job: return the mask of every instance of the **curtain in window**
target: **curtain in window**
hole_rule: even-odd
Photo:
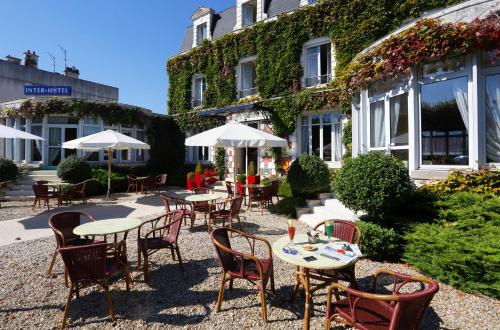
[[[253,63],[245,63],[243,64],[242,65],[242,90],[248,90],[254,87],[253,84]]]
[[[391,99],[390,120],[391,124],[390,129],[390,133],[391,141],[395,140],[397,133],[399,118],[401,107],[401,99],[398,97],[394,97],[396,98]]]
[[[243,25],[245,26],[250,25],[254,23],[254,18],[253,7],[251,6],[245,5],[247,6],[243,6],[243,19],[244,17]]]
[[[371,147],[385,147],[385,133],[384,110],[384,101],[381,101],[370,104],[370,110],[371,112],[370,117],[370,121]]]
[[[334,129],[335,147],[335,161],[341,161],[342,155],[342,124],[338,123],[334,125]]]
[[[319,47],[317,46],[315,47],[311,47],[307,49],[307,77],[311,78],[314,77],[318,77],[319,75],[318,59],[320,54]]]
[[[466,128],[468,131],[468,126],[469,122],[468,117],[468,109],[467,94],[467,90],[459,87],[455,85],[454,92],[455,100],[459,109],[460,114]]]
[[[487,124],[486,137],[486,144],[487,162],[500,162],[500,73],[495,75],[486,76],[486,120]]]
[[[302,126],[301,143],[301,153],[309,153],[309,126],[304,125]],[[302,119],[304,124],[308,123],[308,119]],[[303,121],[306,120],[306,122]]]

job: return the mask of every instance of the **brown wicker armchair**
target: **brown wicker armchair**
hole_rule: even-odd
[[[326,330],[330,329],[331,321],[350,325],[358,329],[402,330],[413,329],[418,329],[426,310],[434,296],[439,291],[439,284],[435,281],[424,277],[407,275],[383,269],[374,272],[372,293],[363,292],[349,288],[337,283],[332,284],[328,290],[326,316]],[[393,285],[391,294],[384,294],[376,293],[378,280],[381,275],[389,276]],[[411,283],[420,284],[420,290],[409,292],[408,288],[401,292],[403,287]],[[346,293],[346,298],[339,299],[338,289]],[[336,297],[335,302],[332,303],[332,291]]]
[[[195,202],[192,204],[193,210],[195,213],[194,217],[196,217],[196,213],[203,213],[203,214],[205,218],[206,219],[210,212],[211,208],[211,203],[209,202]],[[213,192],[214,191],[210,189],[205,187],[194,188],[194,194],[208,194]]]
[[[343,220],[332,220],[334,226],[332,238],[333,237],[337,238],[349,243],[354,244],[359,244],[361,240],[361,232],[358,226],[353,223],[354,222]],[[352,288],[357,288],[357,285],[355,275],[355,264],[353,264],[349,267],[344,269],[334,270],[319,270],[311,269],[310,271],[322,276],[332,279],[334,281],[340,280],[349,282]],[[320,229],[318,228],[324,225],[325,221],[317,224],[314,228],[314,230]],[[325,236],[326,234],[326,227],[325,230]]]
[[[79,199],[81,199],[83,204],[87,203],[86,193],[86,189],[87,183],[92,180],[87,180],[73,185],[72,184],[67,197],[70,203],[74,200]]]
[[[217,203],[216,207],[211,210],[209,217],[209,222],[208,229],[210,233],[213,224],[216,224],[217,221],[222,221],[222,226],[225,226],[225,222],[228,221],[230,230],[232,227],[232,220],[237,219],[240,230],[242,230],[240,217],[239,215],[241,207],[243,201],[243,197],[239,196]],[[229,201],[230,205],[229,209],[225,209],[225,208]]]
[[[234,279],[245,279],[252,283],[257,282],[256,286],[259,290],[262,313],[263,320],[267,322],[267,312],[265,294],[267,283],[270,282],[271,290],[275,293],[272,251],[271,246],[268,241],[262,238],[239,231],[221,227],[213,230],[210,235],[218,256],[222,270],[222,279],[216,306],[216,311],[220,312],[226,283],[229,282],[229,287],[232,291]],[[247,241],[251,252],[249,253],[243,253],[232,249],[229,237],[229,233],[240,236]],[[261,242],[266,246],[267,258],[258,259],[255,255],[256,242]]]
[[[166,184],[168,175],[166,174],[161,174],[156,176],[156,191],[159,192],[166,189]]]
[[[47,206],[48,210],[50,210],[49,200],[52,199],[57,199],[57,206],[60,206],[61,202],[60,195],[58,191],[49,191],[49,189],[48,185],[44,184],[45,185],[40,185],[34,184],[36,185],[32,185],[32,186],[35,196],[34,205],[33,203],[32,209],[36,209],[35,208],[38,201],[38,207],[41,208],[41,201],[44,201]]]
[[[129,193],[131,190],[136,192],[137,194],[138,190],[138,185],[137,176],[132,174],[128,174],[127,177],[128,184],[127,191],[125,192]]]
[[[126,289],[129,290],[128,271],[118,254],[110,257],[107,253],[107,244],[104,242],[86,245],[60,248],[59,250],[71,281],[71,284],[65,308],[61,329],[65,327],[72,298],[74,293],[79,298],[79,290],[85,287],[96,284],[100,285],[105,291],[108,304],[109,312],[111,319],[115,321],[111,295],[109,289],[108,281],[109,277],[118,271],[123,270],[124,276],[127,283]],[[124,244],[120,244],[119,248],[123,249]]]
[[[53,230],[56,240],[56,247],[49,268],[47,272],[47,276],[51,276],[56,259],[58,251],[61,247],[79,246],[89,244],[95,241],[93,239],[85,238],[81,238],[73,233],[74,228],[75,228],[81,224],[81,217],[85,218],[91,221],[97,221],[90,215],[83,212],[61,212],[51,216],[48,222],[49,227]],[[67,281],[66,275],[65,280]]]
[[[279,180],[273,180],[271,183],[271,203],[273,203],[272,197],[276,197],[278,203],[279,201],[279,197],[278,193],[280,182]]]
[[[149,265],[148,260],[152,254],[162,249],[170,249],[174,261],[177,256],[181,270],[184,271],[181,255],[177,241],[179,236],[182,219],[184,218],[184,212],[181,210],[176,210],[165,215],[145,222],[139,227],[138,234],[138,265],[141,266],[141,256],[144,256],[143,267],[144,279],[147,283],[149,279],[148,272]],[[141,229],[148,230],[142,237],[141,233]]]
[[[232,198],[234,195],[233,187],[233,183],[229,181],[225,181],[226,188],[227,190],[228,198]]]

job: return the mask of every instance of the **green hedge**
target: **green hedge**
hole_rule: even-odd
[[[463,192],[446,197],[436,204],[440,207],[438,223],[431,223],[417,224],[412,232],[406,234],[407,243],[403,258],[425,274],[449,284],[466,292],[486,294],[496,298],[500,298],[500,197]]]
[[[72,155],[67,157],[60,162],[57,168],[57,173],[58,177],[67,182],[74,184],[82,182],[88,179],[92,176],[92,169],[90,165],[86,161],[76,155]]]
[[[288,172],[287,179],[290,184],[292,191],[297,195],[308,195],[316,193],[330,191],[330,172],[326,162],[319,157],[314,155],[302,154],[295,160],[291,164]]]
[[[18,178],[20,173],[18,167],[12,160],[4,158],[0,158],[0,182],[3,182],[17,179]]]
[[[98,168],[92,168],[92,178],[93,180],[88,183],[86,188],[88,196],[102,195],[107,193],[108,171],[104,169]],[[111,193],[124,192],[127,190],[128,183],[126,175],[120,173],[112,172],[111,177]]]
[[[392,261],[398,259],[402,252],[401,239],[400,235],[391,228],[385,228],[373,223],[362,221],[357,221],[356,223],[360,228],[362,236],[360,244],[360,249],[365,257],[377,261]]]

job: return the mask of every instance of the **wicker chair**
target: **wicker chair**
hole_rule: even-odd
[[[137,179],[137,176],[132,174],[128,174],[130,175],[127,175],[127,179],[128,183],[127,191],[125,192],[129,193],[131,190],[136,192],[137,194],[138,188],[138,183],[136,177]]]
[[[232,229],[232,220],[237,219],[240,230],[242,230],[241,221],[239,215],[244,197],[240,196],[229,199],[230,203],[230,208],[226,210],[225,207],[228,201],[224,201],[217,203],[221,208],[217,207],[210,212],[209,221],[209,225],[208,227],[209,233],[212,229],[212,225],[218,221],[222,221],[222,226],[225,226],[225,222],[228,221],[229,223],[229,228]]]
[[[326,316],[326,329],[330,329],[331,321],[350,325],[358,329],[402,330],[411,329],[418,329],[426,310],[434,296],[439,291],[439,286],[437,282],[424,277],[406,275],[383,269],[374,272],[374,277],[372,293],[368,293],[352,289],[337,283],[332,284],[328,290]],[[391,294],[376,293],[378,279],[381,275],[390,276],[393,285]],[[407,288],[403,294],[400,289],[410,283],[419,283],[422,290],[409,293]],[[338,289],[346,293],[347,298],[339,299]],[[336,300],[332,304],[332,292],[334,293]]]
[[[207,202],[195,202],[192,204],[193,210],[195,213],[194,218],[196,218],[196,213],[203,213],[205,218],[206,219],[209,214],[211,210],[211,203]],[[208,194],[214,192],[210,189],[205,187],[194,188],[194,194]]]
[[[271,183],[271,203],[273,203],[272,197],[276,197],[278,203],[279,201],[279,197],[278,193],[280,182],[279,180],[273,180]]]
[[[56,247],[49,268],[46,275],[51,277],[57,256],[57,254],[59,249],[64,247],[79,246],[89,244],[95,241],[93,239],[85,238],[81,238],[73,233],[74,228],[75,228],[81,224],[81,217],[86,218],[91,221],[97,221],[90,215],[83,212],[61,212],[51,216],[48,222],[49,227],[53,230],[56,240]],[[65,279],[67,283],[66,271],[65,273]]]
[[[156,191],[159,192],[166,189],[166,184],[168,175],[166,174],[161,174],[156,176]]]
[[[60,206],[61,202],[60,197],[60,195],[58,191],[49,191],[49,187],[45,184],[41,185],[35,184],[36,185],[32,185],[32,186],[35,196],[34,205],[33,203],[32,209],[35,209],[37,202],[40,209],[41,207],[41,201],[44,201],[47,206],[48,210],[50,210],[49,200],[52,199],[57,199],[57,206]]]
[[[104,289],[108,304],[109,312],[111,319],[115,321],[111,295],[109,289],[108,281],[109,277],[118,271],[122,270],[127,284],[126,288],[129,290],[129,276],[127,267],[124,265],[119,255],[108,256],[107,251],[107,244],[103,242],[86,245],[60,248],[59,250],[71,281],[71,284],[65,308],[61,329],[65,327],[72,298],[75,293],[79,298],[79,290],[85,287],[96,284],[100,285]],[[125,244],[120,244],[122,250]]]
[[[259,188],[249,188],[249,202],[247,208],[248,209],[253,206],[254,203],[260,204],[261,214],[263,214],[264,207],[268,208],[271,203],[272,205],[272,186],[265,186],[267,187]]]
[[[149,279],[148,272],[148,258],[154,253],[162,249],[170,249],[174,261],[177,256],[181,270],[184,271],[178,244],[177,242],[180,231],[181,223],[185,213],[181,210],[176,210],[165,215],[145,222],[139,227],[138,234],[138,265],[141,266],[141,256],[144,256],[143,267],[144,279],[147,283]],[[148,228],[146,233],[142,236],[141,233],[141,229],[147,230],[145,229]]]
[[[332,236],[352,244],[359,244],[361,240],[361,232],[358,226],[352,222],[344,220],[332,220],[334,227]],[[334,281],[341,280],[349,282],[352,288],[357,288],[356,280],[355,275],[355,266],[354,264],[348,268],[337,270],[319,270],[311,269],[310,271],[318,274],[327,278],[330,278]],[[324,221],[317,224],[314,228],[315,231],[326,223]],[[324,228],[325,234],[326,236],[326,228]]]
[[[267,312],[265,294],[267,283],[270,282],[271,290],[275,293],[273,265],[273,261],[271,247],[267,240],[243,232],[222,227],[214,229],[210,235],[218,256],[222,270],[222,279],[216,306],[216,311],[220,312],[226,283],[229,282],[229,287],[232,291],[234,279],[245,279],[252,283],[257,282],[256,285],[259,291],[263,320],[267,322]],[[229,237],[230,232],[233,237],[233,233],[246,240],[249,244],[250,253],[244,253],[232,249]],[[254,253],[257,242],[261,242],[266,246],[267,258],[260,259],[256,257]]]
[[[74,200],[77,199],[82,199],[82,203],[85,204],[87,203],[86,192],[86,187],[87,183],[92,180],[88,180],[72,185],[67,197],[70,203]]]
[[[142,186],[141,191],[146,195],[150,192],[154,194],[158,193],[157,192],[157,184],[156,177],[152,176],[150,176],[142,180]]]
[[[225,181],[226,188],[227,190],[228,198],[232,198],[234,195],[233,187],[233,183],[229,181]]]

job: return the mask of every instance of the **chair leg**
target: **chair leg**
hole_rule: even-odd
[[[226,280],[226,274],[224,271],[222,275],[221,285],[219,290],[218,297],[216,305],[216,312],[218,312],[220,311],[224,293]]]
[[[141,258],[142,260],[141,252],[140,248],[138,246],[138,266],[141,266]]]
[[[172,245],[170,248],[173,261],[176,261],[176,257],[174,252],[174,248]]]
[[[148,259],[147,252],[144,256],[143,265],[144,281],[147,283],[149,281],[148,270]]]
[[[298,267],[297,268],[294,275],[294,284],[291,295],[290,300],[291,303],[294,303],[296,298],[297,292],[300,286],[300,281],[298,273],[299,270]]]
[[[233,278],[229,279],[229,290],[231,290],[232,292],[233,288],[233,279],[231,279]]]
[[[262,311],[262,316],[264,321],[267,322],[267,309],[265,297],[265,290],[263,287],[260,291],[260,296]]]
[[[113,307],[112,299],[107,281],[107,279],[105,279],[103,285],[108,305],[109,313],[112,321],[115,321],[116,319],[114,312]]]
[[[50,264],[49,268],[47,272],[47,277],[50,277],[52,275],[53,269],[57,256],[57,250],[55,250]]]
[[[185,271],[182,261],[181,255],[180,252],[179,247],[176,245],[175,249],[177,254],[177,256],[181,270],[181,271]]]
[[[68,273],[66,268],[64,265],[64,279],[65,285],[66,287],[70,286],[68,284]],[[77,297],[79,294],[78,289],[76,292],[77,292]]]
[[[73,286],[73,282],[71,285],[67,299],[66,306],[65,304],[64,314],[61,326],[61,330],[65,328],[67,318],[71,302],[73,294],[74,287]]]
[[[270,283],[272,292],[275,293],[275,287],[274,274],[274,270],[271,270],[270,279]]]
[[[129,291],[130,291],[130,288],[132,280],[130,274],[130,273],[128,269],[128,263],[125,263],[123,266],[123,274],[125,279],[126,285],[126,290]]]
[[[35,198],[35,200],[32,207],[32,210],[34,210],[36,206],[38,199],[39,198]]]

